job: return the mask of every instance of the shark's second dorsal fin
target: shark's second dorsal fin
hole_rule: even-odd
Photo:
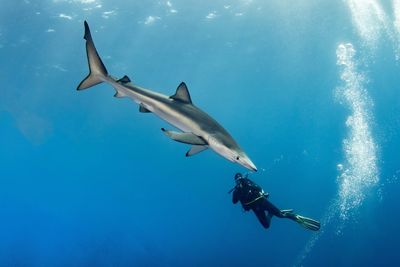
[[[125,84],[131,82],[130,78],[126,75],[121,78],[116,81],[123,84]]]
[[[144,113],[149,113],[152,111],[148,110],[142,103],[139,105],[139,112]]]
[[[188,104],[192,104],[192,101],[187,87],[185,83],[183,82],[181,82],[179,86],[178,86],[175,94],[169,97],[172,99],[180,101]]]

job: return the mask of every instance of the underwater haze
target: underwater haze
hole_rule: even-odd
[[[221,0],[207,1],[177,0],[161,1],[83,0],[0,0],[0,266],[230,266],[398,266],[400,169],[400,0],[353,0],[304,1]],[[184,157],[190,146],[170,140],[160,129],[173,127],[153,114],[140,113],[137,104],[130,100],[114,98],[115,89],[105,83],[80,92],[76,90],[78,84],[88,73],[83,24],[86,19],[89,23],[95,44],[109,73],[117,77],[128,75],[135,84],[170,96],[183,80],[187,85],[194,104],[208,113],[229,131],[259,169],[257,173],[250,173],[250,178],[269,192],[269,199],[281,209],[293,208],[298,213],[321,221],[321,230],[317,233],[304,229],[292,221],[273,218],[269,230],[263,229],[252,212],[244,212],[240,205],[233,205],[229,191],[233,186],[235,172],[247,173],[246,169],[219,156],[210,149],[192,157]]]

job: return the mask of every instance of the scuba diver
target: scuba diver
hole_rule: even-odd
[[[235,204],[240,201],[245,211],[253,210],[253,211],[264,228],[268,229],[270,225],[271,219],[273,216],[290,219],[298,223],[305,228],[310,230],[317,231],[320,229],[320,222],[294,213],[293,209],[281,210],[275,206],[267,199],[270,194],[265,193],[263,189],[248,178],[248,175],[243,176],[240,172],[235,175],[236,186],[228,193],[233,192],[232,202]]]

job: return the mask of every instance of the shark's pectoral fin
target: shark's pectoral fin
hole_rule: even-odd
[[[169,131],[163,128],[162,127],[162,131],[169,137],[174,140],[178,142],[195,145],[207,145],[207,144],[204,139],[192,133],[184,132],[179,132]]]
[[[202,145],[193,145],[186,154],[186,157],[192,156],[201,152],[207,149],[209,147]]]
[[[147,109],[147,108],[142,105],[144,104],[140,104],[139,107],[139,112],[144,113],[150,113],[151,111]]]
[[[182,83],[177,87],[176,93],[174,95],[170,96],[170,98],[175,100],[180,101],[187,104],[192,104],[192,101],[187,87],[185,83],[184,82],[180,82]]]

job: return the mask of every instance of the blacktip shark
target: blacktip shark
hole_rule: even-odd
[[[257,171],[257,168],[246,154],[239,146],[231,136],[219,123],[206,113],[193,104],[186,84],[183,82],[178,86],[174,95],[168,96],[140,87],[132,83],[126,74],[122,79],[117,79],[109,75],[95,47],[88,24],[85,20],[84,24],[85,30],[84,38],[86,41],[86,49],[89,68],[89,75],[78,85],[77,90],[83,90],[104,82],[109,84],[116,90],[115,97],[129,97],[139,104],[139,111],[143,113],[147,113],[151,112],[183,132],[170,131],[162,128],[162,131],[170,138],[178,142],[193,145],[186,154],[186,157],[191,156],[210,148],[218,154],[232,162],[235,162],[252,171]]]

